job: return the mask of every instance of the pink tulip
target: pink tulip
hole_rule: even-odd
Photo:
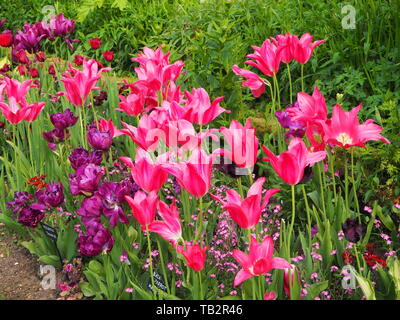
[[[195,149],[188,160],[177,162],[170,162],[163,165],[167,172],[168,172],[177,178],[178,183],[187,191],[191,194],[197,197],[201,197],[205,195],[210,188],[213,156],[208,156],[203,149]]]
[[[136,151],[136,156],[134,165],[130,158],[124,157],[119,157],[127,166],[131,168],[131,173],[132,177],[136,183],[142,189],[147,192],[158,191],[166,181],[168,177],[168,173],[165,171],[160,163],[160,160],[153,161],[150,156],[144,149],[138,148]]]
[[[10,123],[15,124],[19,123],[23,120],[30,122],[35,121],[38,116],[43,109],[46,103],[44,102],[37,102],[33,104],[29,104],[26,102],[17,103],[13,98],[11,98],[8,105],[0,101],[0,109],[5,117]]]
[[[278,43],[275,39],[271,38],[272,39],[266,39],[263,43],[261,47],[253,46],[254,52],[253,54],[247,55],[247,57],[254,60],[247,60],[245,63],[253,66],[259,69],[263,73],[268,76],[272,77],[278,72],[281,60],[280,53],[282,49],[278,44]]]
[[[110,132],[112,137],[114,138],[119,136],[123,134],[120,130],[116,128],[111,119],[109,120],[104,119],[100,119],[98,123],[98,127],[100,131],[108,131]]]
[[[295,275],[297,272],[297,278],[299,285],[301,285],[300,274],[298,268],[293,264],[291,264],[291,268],[288,268],[284,269],[284,290],[285,292],[288,296],[290,299],[290,286],[294,287]]]
[[[249,88],[254,96],[255,97],[260,97],[263,93],[265,90],[265,84],[262,78],[260,77],[256,74],[248,70],[242,69],[241,69],[236,65],[232,65],[232,69],[235,74],[243,77],[247,79],[241,85]]]
[[[166,121],[166,122],[162,129],[165,133],[165,142],[168,147],[177,149],[180,144],[184,150],[192,150],[197,148],[201,146],[202,141],[208,137],[211,137],[214,141],[218,141],[218,137],[212,133],[218,131],[217,129],[212,129],[198,133],[195,130],[192,123],[183,119],[175,121]]]
[[[7,120],[12,124],[16,124],[24,120],[30,122],[35,121],[37,117],[43,109],[46,103],[44,102],[37,102],[30,105],[25,98],[30,88],[38,86],[32,84],[32,80],[28,80],[21,83],[17,80],[15,80],[5,77],[4,79],[0,79],[0,109]],[[8,98],[8,105],[4,101],[4,92]]]
[[[206,258],[206,251],[208,248],[208,246],[201,248],[198,244],[192,245],[188,245],[190,244],[186,243],[186,249],[181,246],[177,246],[177,251],[183,255],[186,260],[187,265],[191,268],[196,271],[201,271],[204,267],[205,262]]]
[[[252,128],[251,120],[249,118],[246,122],[245,126],[242,126],[238,121],[234,120],[231,121],[229,128],[221,127],[220,131],[225,138],[226,143],[230,146],[230,150],[224,150],[226,149],[219,150],[221,154],[225,155],[235,163],[238,167],[245,168],[250,168],[255,165],[257,161],[258,145],[258,139],[255,133],[255,128]]]
[[[289,142],[288,151],[282,153],[278,156],[276,156],[265,146],[262,147],[268,157],[262,159],[265,161],[269,161],[277,174],[289,185],[295,185],[301,181],[304,175],[304,169],[308,166],[313,166],[317,162],[322,161],[326,156],[326,151],[310,152],[308,151],[303,141],[299,138],[294,138]]]
[[[125,199],[131,208],[133,215],[140,224],[142,230],[146,230],[150,224],[154,221],[156,212],[156,208],[158,199],[157,193],[153,191],[146,195],[147,194],[140,190],[135,193],[133,200],[130,196],[125,196]]]
[[[64,87],[67,92],[59,92],[58,95],[64,95],[72,103],[76,106],[82,107],[86,101],[87,98],[92,90],[96,90],[95,86],[97,81],[100,79],[102,72],[107,71],[112,69],[110,68],[102,68],[98,71],[98,63],[94,60],[88,60],[90,61],[83,60],[83,71],[74,68],[70,65],[66,73],[63,74],[62,82],[64,83]]]
[[[181,73],[184,63],[179,60],[172,64],[169,63],[169,51],[167,54],[163,54],[160,47],[155,51],[149,48],[145,47],[142,54],[138,55],[138,57],[132,59],[140,64],[140,68],[135,68],[135,72],[137,73],[139,80],[147,87],[152,90],[156,91],[160,90],[164,86],[168,86],[170,81],[175,81]]]
[[[327,109],[325,99],[323,95],[319,91],[317,86],[316,86],[312,95],[312,96],[302,92],[297,93],[297,97],[298,107],[287,108],[285,112],[288,112],[290,116],[293,121],[299,121],[303,122],[307,125],[314,124],[319,120],[327,120]]]
[[[271,291],[264,294],[264,300],[276,300],[277,298],[277,294],[273,291]]]
[[[282,189],[272,189],[267,191],[262,202],[262,186],[266,179],[263,177],[257,180],[248,190],[247,197],[243,200],[239,194],[235,190],[231,189],[226,192],[227,196],[225,201],[222,200],[213,195],[210,196],[224,204],[222,208],[228,211],[232,219],[243,229],[253,229],[258,223],[262,212],[268,204],[270,198]]]
[[[136,116],[144,112],[148,111],[148,109],[156,107],[158,103],[157,99],[157,95],[155,91],[149,89],[139,81],[131,84],[126,83],[130,87],[131,93],[126,97],[120,94],[119,97],[121,102],[117,105],[120,107],[115,109],[123,112],[131,116]]]
[[[339,146],[343,148],[348,148],[354,146],[365,147],[364,143],[371,140],[379,140],[389,144],[391,142],[381,135],[382,128],[376,124],[374,124],[372,119],[368,119],[365,123],[359,124],[358,113],[362,107],[362,104],[354,108],[349,112],[343,110],[340,105],[335,105],[332,114],[332,118],[327,121],[319,121],[323,128],[323,136],[325,143],[328,143]]]
[[[26,98],[25,98],[27,94],[32,87],[37,87],[37,85],[33,84],[32,85],[33,80],[27,80],[23,82],[22,83],[15,79],[11,79],[7,77],[4,77],[6,78],[0,80],[0,88],[2,87],[4,89],[0,89],[0,102],[2,101],[2,92],[5,92],[9,99],[14,98],[14,99],[17,103],[26,102]],[[1,84],[2,80],[3,84]]]
[[[182,229],[179,214],[178,208],[177,208],[174,200],[170,207],[164,202],[159,200],[158,205],[158,213],[164,221],[154,221],[149,225],[148,230],[159,234],[166,240],[171,242],[174,247],[177,242],[182,236]]]
[[[281,61],[285,63],[289,63],[294,59],[293,52],[294,50],[293,45],[295,41],[296,38],[297,37],[291,34],[287,33],[285,35],[281,34],[276,36],[276,38],[278,42],[279,47],[282,48],[280,53]]]
[[[312,41],[313,37],[308,33],[306,33],[301,36],[300,41],[297,36],[295,36],[295,40],[293,42],[293,53],[294,59],[298,62],[302,64],[305,64],[310,59],[313,52],[315,48],[326,41],[327,40],[320,40],[313,42]]]
[[[186,90],[187,102],[185,107],[186,111],[183,118],[193,123],[196,123],[200,125],[204,125],[209,123],[212,121],[223,112],[230,113],[230,111],[222,108],[219,104],[223,97],[216,98],[211,104],[210,99],[208,93],[202,88],[197,89],[193,89],[191,93]]]
[[[148,151],[152,151],[156,150],[157,146],[158,146],[159,138],[164,136],[164,132],[160,129],[158,129],[157,123],[153,120],[151,116],[144,114],[139,121],[139,124],[137,128],[121,121],[122,125],[126,127],[119,132],[128,136],[141,148]]]
[[[273,257],[274,248],[273,239],[268,235],[263,239],[262,243],[258,243],[255,237],[251,236],[250,251],[248,255],[241,251],[234,249],[233,252],[233,256],[242,267],[242,268],[237,274],[234,281],[234,285],[235,287],[251,277],[259,275],[264,275],[273,269],[280,269],[291,268],[291,264],[282,258],[277,257]]]

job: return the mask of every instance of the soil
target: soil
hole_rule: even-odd
[[[16,235],[11,233],[0,223],[0,300],[55,300],[57,297],[57,289],[43,289],[41,285],[41,280],[39,276],[39,265],[36,258],[30,254],[28,250],[18,244],[18,239]]]

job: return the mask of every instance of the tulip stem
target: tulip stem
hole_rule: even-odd
[[[160,256],[160,260],[163,273],[164,277],[164,279],[167,289],[167,291],[170,295],[170,289],[167,275],[165,267],[164,262],[162,251],[162,249],[158,237],[157,240],[158,249]]]
[[[325,204],[324,189],[323,181],[322,176],[324,173],[324,166],[321,162],[319,165],[319,173],[320,191],[320,195],[321,197],[323,210],[324,214],[324,218],[326,218],[326,208]]]
[[[290,259],[290,254],[291,254],[290,250],[291,244],[291,238],[293,231],[294,224],[295,218],[295,185],[291,185],[292,201],[292,216],[289,233],[288,238],[288,247],[287,245],[288,250],[287,254],[287,258]]]
[[[292,87],[291,72],[289,63],[285,64],[287,65],[287,70],[289,83],[290,97],[290,104],[292,104]]]
[[[301,84],[302,92],[304,92],[304,64],[301,64]]]
[[[347,156],[345,156],[344,166],[345,168],[345,199],[346,213],[347,215],[345,216],[349,217],[349,210],[348,193],[348,173],[347,160]]]
[[[146,233],[148,246],[149,256],[149,263],[150,273],[152,288],[153,295],[155,295],[155,291],[157,291],[156,287],[155,286],[153,271],[152,257],[151,253],[151,249],[150,234],[148,228],[148,224],[146,224]]]
[[[243,200],[244,195],[243,194],[243,189],[241,181],[241,176],[239,176],[237,180],[238,182],[238,186],[240,195]]]
[[[203,212],[202,203],[203,197],[200,197],[199,200],[199,209],[200,211],[198,217],[198,221],[199,227],[197,228],[198,232],[195,238],[195,240],[201,239],[201,235],[203,227]]]
[[[309,207],[308,200],[305,188],[305,187],[304,183],[302,186],[302,190],[305,203],[306,207],[307,218],[308,224],[308,229],[310,238],[310,242],[312,238],[311,228],[311,224],[310,211]]]
[[[336,184],[334,168],[334,155],[331,153],[329,153],[330,155],[329,159],[331,170],[333,185],[335,201],[336,201],[337,197],[336,188]]]
[[[356,189],[354,174],[354,152],[352,147],[351,149],[351,171],[352,181],[353,185],[354,199],[356,206],[357,210],[358,220],[359,224],[361,224],[361,217],[359,205]]]

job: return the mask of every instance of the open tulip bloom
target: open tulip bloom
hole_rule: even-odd
[[[259,222],[262,210],[267,206],[270,199],[273,195],[280,191],[280,189],[272,189],[267,191],[262,202],[262,186],[266,179],[264,178],[260,178],[249,188],[246,199],[242,199],[236,191],[232,189],[228,190],[226,194],[226,199],[222,200],[212,195],[211,196],[223,204],[222,208],[227,210],[234,221],[243,229],[250,229],[255,227]]]
[[[242,268],[237,274],[234,281],[234,285],[235,287],[253,276],[264,275],[274,269],[281,269],[292,268],[290,263],[284,259],[279,257],[273,257],[274,249],[274,244],[272,238],[267,235],[260,244],[255,237],[251,236],[250,250],[248,255],[241,251],[236,249],[233,250],[233,256],[242,267]]]
[[[316,163],[326,158],[326,151],[309,152],[303,141],[299,138],[294,138],[289,142],[288,151],[284,152],[277,156],[272,153],[268,148],[264,146],[262,147],[267,156],[262,160],[270,162],[274,170],[281,178],[285,182],[290,185],[296,185],[301,181],[304,175],[304,171],[307,166],[312,166]]]

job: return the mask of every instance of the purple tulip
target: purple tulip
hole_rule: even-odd
[[[70,180],[70,188],[71,194],[76,195],[82,193],[86,195],[92,193],[97,190],[99,184],[101,179],[104,172],[103,168],[94,164],[90,163],[90,164],[85,165],[78,168],[75,174],[69,174]]]
[[[75,20],[71,20],[64,17],[65,16],[61,13],[57,16],[59,17],[52,16],[49,23],[45,22],[41,22],[41,26],[46,32],[50,41],[55,39],[55,37],[59,37],[63,38],[68,36],[74,33],[75,27]]]
[[[91,221],[86,227],[86,235],[80,234],[78,238],[79,250],[80,253],[87,256],[95,256],[105,251],[108,252],[112,250],[114,244],[114,240],[109,229],[105,228],[102,224],[95,221]]]
[[[342,224],[342,228],[346,239],[351,242],[356,243],[361,239],[363,231],[363,227],[362,225],[357,223],[357,219],[349,218]]]
[[[96,195],[93,196],[88,198],[86,198],[82,201],[81,206],[77,211],[77,214],[81,216],[82,218],[82,222],[86,225],[90,223],[92,221],[101,222],[101,216],[103,212],[103,206],[102,201],[100,197]]]
[[[96,194],[100,197],[103,205],[103,212],[106,217],[110,219],[110,224],[113,228],[117,225],[118,221],[126,225],[129,222],[127,217],[121,206],[122,202],[120,199],[124,199],[124,195],[128,195],[127,190],[123,188],[119,188],[119,183],[111,182],[104,182],[99,188]]]
[[[18,222],[23,225],[30,228],[35,228],[39,222],[43,219],[45,215],[44,211],[46,208],[46,206],[40,203],[34,203],[27,207],[23,208],[20,213],[18,218]]]
[[[46,140],[52,144],[56,144],[65,141],[70,135],[70,133],[68,129],[62,129],[54,128],[54,129],[47,132],[42,132],[42,135],[45,139]]]
[[[318,232],[318,228],[317,224],[316,224],[312,226],[311,231],[311,237],[314,238],[314,237]]]
[[[290,137],[297,137],[302,138],[305,134],[306,128],[302,122],[296,121],[292,121],[292,120],[288,113],[284,110],[280,110],[275,113],[275,114],[281,126],[286,129],[290,129],[288,130],[290,131],[284,132],[288,140]],[[297,101],[295,103],[286,107],[286,109],[289,108],[299,108],[299,105]]]
[[[40,28],[40,22],[38,25],[37,23],[33,25],[25,24],[22,30],[18,30],[14,38],[14,43],[17,49],[16,53],[17,52],[22,49],[27,51],[31,53],[35,53],[40,51],[40,41],[47,37],[46,33],[43,33],[43,29]]]
[[[7,209],[12,210],[14,214],[17,214],[20,210],[26,206],[28,202],[31,198],[31,196],[28,192],[24,191],[15,191],[14,193],[14,197],[13,201],[7,202],[6,201]]]
[[[49,207],[57,207],[61,205],[63,203],[64,199],[63,186],[61,182],[57,182],[59,183],[51,183],[47,185],[45,189],[42,189],[36,192],[35,195],[37,199],[40,203],[44,204]]]
[[[50,119],[55,128],[62,129],[64,129],[68,127],[74,126],[78,119],[78,117],[76,116],[71,112],[69,108],[64,111],[65,112],[59,113],[55,113],[50,115]]]
[[[100,165],[102,161],[102,153],[100,150],[96,150],[92,152],[90,152],[81,147],[78,147],[72,151],[69,157],[70,162],[72,167],[76,170],[80,167],[91,163],[96,165]]]
[[[93,149],[106,151],[107,150],[111,147],[112,141],[112,133],[109,131],[101,131],[95,127],[91,127],[87,132],[87,140],[89,144]]]

